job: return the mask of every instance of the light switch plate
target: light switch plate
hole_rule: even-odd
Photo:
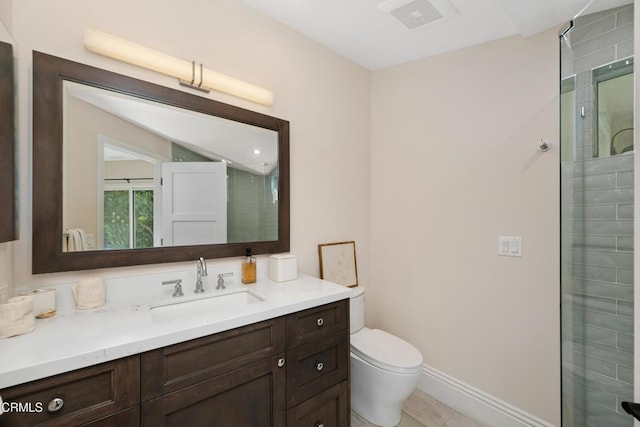
[[[95,241],[94,234],[88,234],[87,232],[86,237],[87,245],[88,249],[95,249]]]
[[[522,237],[518,236],[498,236],[498,255],[502,256],[521,257],[522,255]]]

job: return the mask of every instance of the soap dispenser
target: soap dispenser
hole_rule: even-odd
[[[242,284],[249,284],[256,283],[256,258],[251,255],[251,249],[249,246],[246,250],[246,254],[242,262]]]

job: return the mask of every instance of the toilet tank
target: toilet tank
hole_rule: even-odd
[[[357,286],[352,289],[352,293],[350,297],[350,333],[356,332],[364,327],[365,321],[365,307],[364,288]]]

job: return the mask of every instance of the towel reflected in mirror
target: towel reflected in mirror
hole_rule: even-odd
[[[63,234],[62,243],[62,252],[88,251],[87,237],[85,231],[81,229],[69,229]]]

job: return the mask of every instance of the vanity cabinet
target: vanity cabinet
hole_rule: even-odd
[[[36,425],[49,426],[73,426],[88,425],[96,427],[116,426],[121,427],[137,424],[139,419],[135,416],[140,400],[140,389],[139,385],[140,371],[139,356],[133,356],[35,381],[2,390],[2,398],[5,403],[21,404],[20,410],[10,410],[0,416],[0,427],[31,427]],[[125,410],[132,407],[131,411]]]
[[[10,413],[0,416],[0,427],[45,425],[50,426],[131,427],[187,426],[282,427],[286,426],[345,427],[349,425],[349,348],[348,299],[165,347],[136,355],[2,390],[0,394],[6,402],[44,402],[44,411],[32,414]],[[60,410],[48,413],[47,405],[57,398],[65,402]]]
[[[167,426],[171,425],[252,427],[259,426],[281,426],[338,427],[349,425],[349,392],[348,385],[349,347],[348,299],[281,317],[144,353],[141,358],[142,427]]]

